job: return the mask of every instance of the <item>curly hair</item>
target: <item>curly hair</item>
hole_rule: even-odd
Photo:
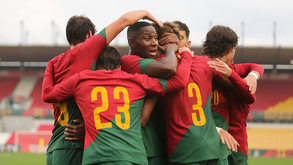
[[[180,38],[179,35],[180,37],[179,32],[180,30],[177,24],[170,22],[166,21],[168,22],[164,22],[163,25],[165,25],[161,28],[158,24],[154,23],[152,23],[152,25],[155,29],[157,33],[158,37],[158,41],[159,40],[161,39],[163,34],[166,33],[172,33],[177,34],[175,35],[179,38],[178,39]]]
[[[203,44],[203,54],[208,56],[210,58],[214,57],[219,58],[224,56],[233,48],[237,46],[238,42],[238,37],[236,33],[230,28],[226,26],[219,25],[215,25],[208,33],[207,32],[206,39]]]

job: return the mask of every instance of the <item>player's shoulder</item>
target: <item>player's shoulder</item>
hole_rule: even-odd
[[[212,60],[207,57],[203,55],[194,55],[192,59],[194,60],[192,61],[195,61],[199,63],[200,62],[207,62]]]
[[[144,59],[136,55],[125,55],[121,57],[121,61],[124,60],[132,60],[130,59],[134,60],[139,59]]]
[[[59,55],[56,56],[50,60],[49,59],[49,63],[53,63],[54,64],[58,62],[61,58],[63,58],[66,53],[66,52]]]
[[[243,67],[245,65],[241,64],[230,64],[228,65],[231,69],[236,70],[237,70],[237,66],[239,69],[239,67]]]
[[[207,61],[211,61],[210,60],[207,56],[201,55],[194,55],[195,57],[196,58]]]

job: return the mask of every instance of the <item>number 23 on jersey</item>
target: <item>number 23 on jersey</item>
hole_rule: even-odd
[[[96,87],[92,90],[91,95],[91,101],[97,101],[97,96],[99,92],[101,95],[101,99],[102,105],[98,107],[95,108],[94,113],[94,118],[96,129],[98,130],[106,128],[112,128],[112,123],[110,122],[106,122],[102,123],[100,113],[103,112],[107,111],[109,108],[109,102],[108,91],[103,87]],[[117,112],[124,113],[125,121],[126,122],[122,123],[121,116],[120,114],[115,114],[115,119],[116,125],[122,129],[128,129],[130,126],[130,120],[129,105],[130,103],[128,90],[123,87],[117,86],[119,87],[115,87],[113,91],[113,95],[114,99],[120,99],[120,93],[122,93],[123,94],[124,106],[118,106],[117,108]]]

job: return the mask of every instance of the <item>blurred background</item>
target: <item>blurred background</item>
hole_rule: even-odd
[[[214,25],[223,25],[231,27],[239,36],[239,44],[235,56],[235,63],[256,63],[262,65],[265,70],[263,77],[259,80],[256,94],[257,100],[252,106],[248,120],[247,130],[249,143],[249,155],[254,162],[256,158],[264,158],[268,157],[290,159],[292,164],[293,139],[293,22],[289,19],[293,17],[293,1],[285,0],[274,1],[260,0],[256,1],[250,0],[243,1],[217,0],[198,1],[190,0],[177,0],[159,1],[151,0],[145,1],[123,0],[110,0],[104,1],[86,0],[82,1],[68,0],[59,1],[55,0],[49,1],[27,0],[28,1],[14,0],[6,1],[0,0],[0,86],[0,160],[4,159],[1,152],[6,153],[20,152],[29,153],[45,153],[50,139],[53,123],[52,106],[43,102],[41,97],[42,81],[47,62],[55,56],[59,55],[69,49],[65,33],[65,29],[68,19],[74,15],[85,15],[91,19],[98,31],[117,19],[123,14],[131,10],[146,9],[163,22],[179,20],[189,26],[190,32],[191,48],[197,55],[201,55],[203,42],[206,34]],[[112,41],[111,45],[118,47],[122,55],[128,54],[128,48],[126,34],[126,29]]]

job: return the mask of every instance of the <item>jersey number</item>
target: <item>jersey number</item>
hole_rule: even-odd
[[[60,116],[58,118],[58,120],[57,120],[60,125],[64,126],[68,123],[69,119],[67,107],[67,102],[63,103],[64,104],[57,103],[57,106],[60,110]],[[63,114],[63,120],[61,117]]]
[[[112,128],[112,123],[110,122],[101,123],[100,113],[108,110],[109,106],[108,92],[107,92],[106,88],[102,87],[96,87],[92,90],[91,95],[91,101],[96,101],[97,99],[97,94],[100,93],[101,93],[101,97],[102,105],[99,107],[95,108],[94,113],[94,117],[96,129],[99,130],[105,128]],[[120,93],[124,94],[123,95],[124,102],[124,106],[118,106],[116,111],[124,113],[125,118],[125,122],[123,123],[122,123],[120,114],[116,114],[115,117],[115,121],[117,126],[118,126],[122,129],[128,129],[130,126],[130,121],[129,104],[130,104],[128,91],[125,88],[121,87],[115,87],[113,92],[114,96],[114,99],[120,99]]]
[[[213,90],[212,95],[212,101],[211,105],[218,105],[219,103],[219,94],[217,90]]]
[[[200,90],[197,84],[193,83],[189,83],[191,84],[188,84],[188,96],[190,97],[194,97],[194,95],[193,91],[195,91],[196,97],[192,100],[197,100],[197,103],[192,105],[192,108],[193,110],[198,112],[200,120],[198,120],[198,117],[196,112],[192,113],[192,118],[194,125],[199,126],[201,126],[205,124],[206,122],[206,118],[204,114],[204,112],[202,106],[202,99],[201,95]]]

